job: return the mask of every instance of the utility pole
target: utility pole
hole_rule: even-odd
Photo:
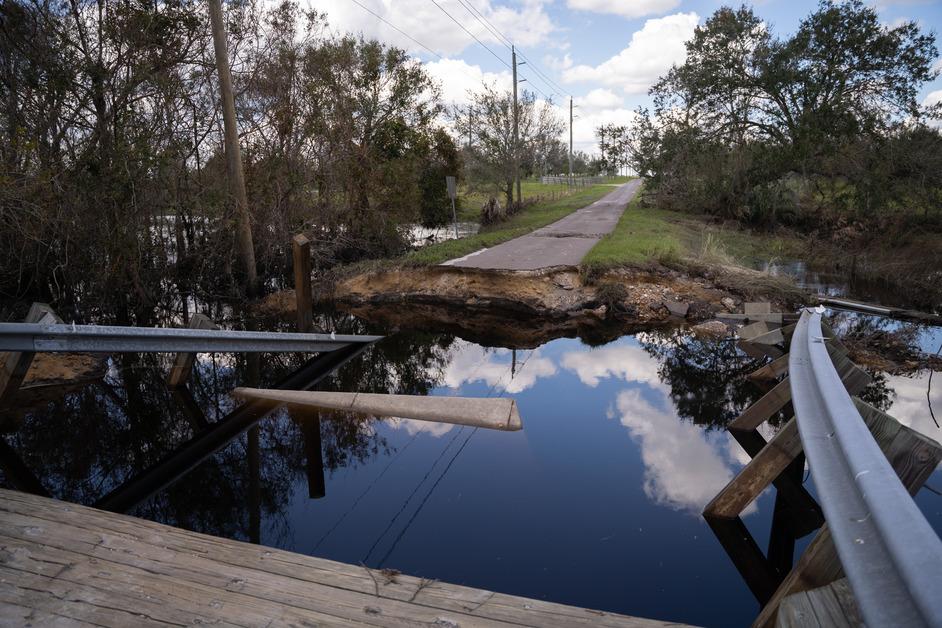
[[[518,122],[519,112],[517,92],[517,60],[514,46],[512,46],[512,68],[513,90],[513,159],[514,175],[517,199],[517,203],[522,203],[521,188],[521,184],[519,174],[519,153]]]
[[[605,126],[600,126],[598,130],[599,132],[600,140],[599,144],[601,156],[601,165],[603,169],[607,169],[606,151],[605,140]],[[599,172],[604,177],[606,172]]]
[[[572,96],[570,96],[569,119],[569,144],[568,167],[568,186],[571,191],[573,181],[573,173],[572,169],[573,163],[573,101]]]
[[[235,201],[236,214],[238,255],[243,269],[249,294],[254,295],[257,289],[257,274],[253,240],[236,119],[233,94],[221,0],[208,0],[217,69],[219,77],[220,93],[223,109],[225,144],[225,151],[230,189]]]
[[[473,108],[473,104],[469,104],[468,115],[469,124],[468,129],[468,142],[467,146],[470,150],[472,142]]]

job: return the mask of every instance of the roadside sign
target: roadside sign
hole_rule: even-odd
[[[456,185],[456,177],[452,176],[446,176],[447,193],[451,200],[453,215],[453,221],[456,240],[459,237],[456,212],[455,203],[457,194]]]
[[[446,181],[447,191],[448,195],[451,200],[455,200],[457,195],[456,184],[456,177],[452,176],[446,176]]]

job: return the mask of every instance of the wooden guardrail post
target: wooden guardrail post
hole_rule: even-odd
[[[34,352],[14,352],[0,352],[0,406],[5,405],[18,391],[28,371],[34,357]],[[24,321],[26,323],[44,323],[53,324],[62,322],[49,305],[44,303],[34,302],[31,307]]]
[[[309,331],[313,324],[313,304],[311,290],[311,253],[310,240],[301,233],[292,237],[293,268],[296,299],[297,321],[298,331],[303,332]]]
[[[184,385],[186,381],[189,377],[197,354],[188,352],[180,352],[175,355],[174,363],[167,378],[167,384],[171,389]],[[194,312],[189,321],[188,327],[192,329],[218,329],[218,327],[210,318],[203,314]]]

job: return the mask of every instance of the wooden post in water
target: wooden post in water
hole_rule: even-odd
[[[19,389],[28,371],[34,356],[34,352],[27,352],[8,352],[0,353],[0,407],[9,402]],[[62,322],[49,305],[44,303],[34,302],[31,307],[24,321],[28,323],[46,323],[50,324]]]
[[[321,423],[319,411],[314,408],[288,405],[289,413],[301,432],[306,460],[306,470],[309,499],[319,499],[326,496],[326,486],[324,472],[321,433]]]
[[[298,332],[308,332],[313,324],[313,306],[311,290],[311,251],[309,239],[301,233],[292,238],[293,264],[296,302]]]
[[[190,376],[195,360],[196,354],[189,352],[180,352],[175,355],[174,363],[167,378],[167,385],[170,389],[185,385],[186,381]],[[218,329],[218,326],[208,317],[201,313],[194,313],[191,317],[189,321],[188,327],[192,329]]]

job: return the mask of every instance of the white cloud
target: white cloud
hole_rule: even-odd
[[[942,102],[942,90],[936,90],[929,93],[923,101],[922,106],[928,107]],[[942,120],[937,119],[927,122],[932,126],[942,128]],[[941,60],[939,64],[942,64]]]
[[[456,342],[456,348],[449,363],[444,372],[443,383],[450,388],[457,389],[466,384],[477,382],[483,382],[493,388],[495,397],[503,392],[512,394],[522,392],[532,387],[539,378],[552,376],[557,372],[557,368],[550,359],[541,356],[539,350],[528,352],[518,351],[517,369],[513,374],[511,349],[489,349],[463,342]]]
[[[441,60],[424,64],[425,69],[438,82],[441,87],[443,101],[448,104],[466,104],[468,100],[468,91],[479,91],[483,82],[494,85],[499,89],[508,90],[512,88],[512,76],[510,71],[495,73],[483,71],[479,66],[469,64],[463,60],[446,58]]]
[[[455,55],[476,42],[433,3],[422,0],[360,0],[365,7],[439,54]],[[488,0],[470,0],[473,6],[490,21],[497,30],[521,46],[533,46],[544,42],[556,29],[547,13],[541,0],[527,0],[513,7],[495,6]],[[335,30],[357,32],[416,53],[427,53],[423,48],[398,31],[354,3],[329,0],[312,0],[311,7],[327,14],[330,26]],[[472,13],[457,3],[441,3],[443,8],[497,53],[509,55],[498,38],[478,22]]]
[[[438,438],[446,434],[456,427],[454,424],[428,421],[420,421],[412,419],[398,418],[389,418],[385,420],[395,429],[404,429],[409,436],[421,433],[426,433],[433,437]]]
[[[672,65],[682,63],[687,53],[684,44],[692,35],[700,17],[695,12],[674,14],[663,18],[647,20],[643,28],[633,34],[629,45],[617,55],[595,67],[584,65],[575,66],[563,71],[563,80],[570,83],[589,81],[620,88],[627,94],[645,93],[658,77],[666,73]]]
[[[567,6],[571,9],[614,14],[629,18],[638,18],[650,15],[660,15],[675,8],[680,4],[680,0],[567,0]]]
[[[624,106],[624,99],[610,90],[603,88],[597,88],[592,90],[584,96],[575,98],[575,102],[582,112],[595,112],[605,110],[616,110]]]
[[[937,441],[942,441],[942,430],[936,427],[930,414],[926,396],[929,374],[925,372],[910,377],[896,376],[887,376],[887,386],[895,391],[896,397],[887,412],[902,424],[908,426]],[[931,393],[932,407],[938,417],[942,414],[938,411],[942,406],[942,386],[933,385]],[[939,373],[936,373],[933,384],[939,384]]]
[[[639,389],[623,391],[618,395],[616,404],[620,422],[627,428],[631,436],[639,442],[645,470],[643,490],[647,496],[657,503],[699,515],[704,507],[733,478],[733,472],[712,444],[708,441],[702,428],[681,420],[673,413],[658,409],[642,397]],[[745,514],[755,511],[755,504],[751,504]]]
[[[560,71],[570,68],[573,64],[571,57],[567,52],[562,58],[551,55],[545,55],[543,58],[544,65],[553,70]]]
[[[562,358],[561,363],[564,368],[575,372],[582,383],[592,388],[597,387],[601,379],[612,377],[629,382],[645,383],[662,390],[665,394],[669,390],[661,383],[657,373],[657,362],[639,346],[630,344],[610,344],[603,347],[580,351],[567,352]]]
[[[923,106],[930,106],[942,102],[942,90],[935,90],[937,91],[930,92],[923,101]]]

